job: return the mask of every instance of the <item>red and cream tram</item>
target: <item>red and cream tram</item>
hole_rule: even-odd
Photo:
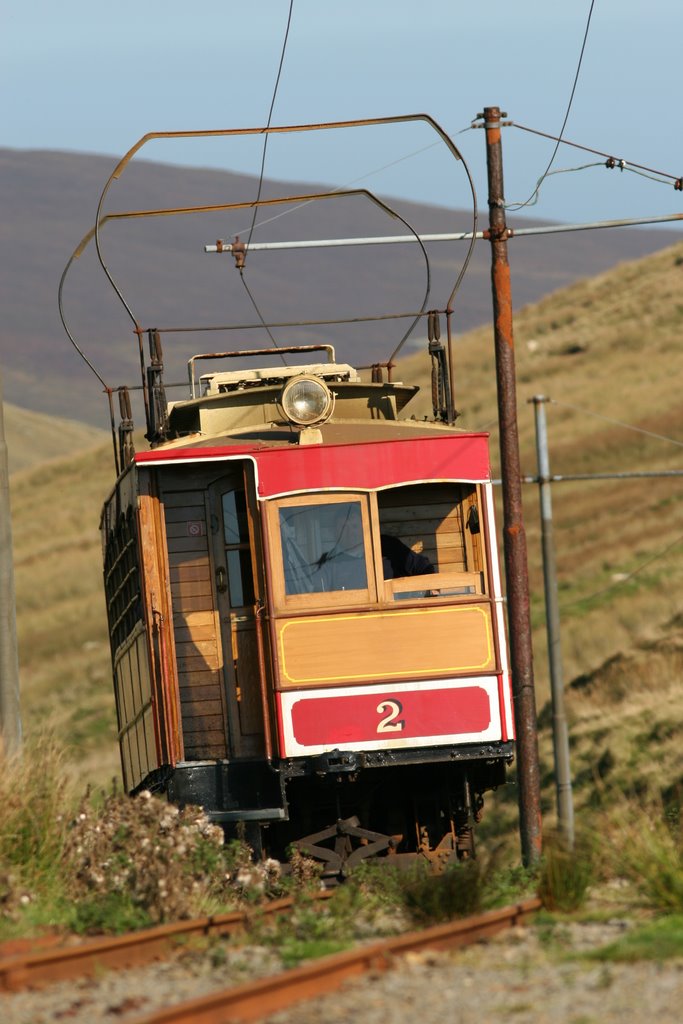
[[[411,419],[406,409],[418,388],[373,376],[370,380],[336,359],[332,345],[279,346],[277,367],[271,350],[242,350],[191,356],[189,398],[167,404],[162,384],[160,338],[149,330],[151,357],[143,375],[151,449],[134,453],[125,391],[118,445],[118,478],[101,515],[105,576],[122,766],[127,791],[162,790],[172,802],[201,804],[215,821],[246,835],[256,850],[282,856],[291,844],[326,863],[328,872],[342,873],[367,856],[422,856],[439,862],[472,853],[472,830],[487,791],[503,783],[513,752],[513,721],[487,435],[460,431],[435,410],[434,422]],[[210,358],[212,369],[197,379],[197,361]]]

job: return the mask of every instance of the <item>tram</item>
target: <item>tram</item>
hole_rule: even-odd
[[[114,430],[116,478],[101,517],[105,585],[123,780],[129,794],[148,788],[179,804],[199,804],[231,834],[245,836],[257,855],[283,857],[291,846],[323,863],[327,874],[342,875],[371,856],[401,861],[421,857],[438,866],[474,854],[473,826],[480,817],[485,793],[503,784],[514,750],[512,703],[487,435],[456,428],[450,373],[450,345],[440,341],[440,311],[422,309],[416,319],[427,319],[433,369],[433,417],[417,420],[409,412],[418,386],[396,380],[393,359],[363,370],[339,360],[331,343],[278,344],[276,349],[240,347],[188,354],[188,393],[177,401],[166,398],[161,332],[134,322],[140,345],[147,449],[136,451],[129,388],[108,389],[111,407],[118,392],[119,414]]]

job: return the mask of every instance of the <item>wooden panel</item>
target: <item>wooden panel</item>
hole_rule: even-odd
[[[382,523],[393,524],[408,524],[425,520],[445,521],[457,514],[452,502],[442,503],[422,503],[415,505],[406,505],[407,498],[404,493],[399,499],[399,495],[394,496],[396,504],[381,500]]]
[[[120,659],[116,667],[116,671],[119,682],[119,690],[121,699],[121,703],[124,713],[124,724],[126,724],[134,717],[135,709],[132,685],[130,660],[127,650]]]
[[[196,490],[184,490],[172,491],[164,490],[163,497],[163,503],[166,515],[168,520],[168,510],[175,508],[181,508],[185,509],[197,506],[201,507],[203,512],[205,494],[203,489]]]
[[[225,757],[225,747],[224,740],[217,733],[216,736],[207,736],[201,735],[197,737],[190,736],[185,738],[186,748],[186,760],[190,761],[197,760],[219,760]]]
[[[217,650],[214,636],[208,640],[202,641],[176,642],[177,658],[182,659],[200,656],[204,658],[212,658],[215,662],[217,658]]]
[[[164,493],[177,668],[186,759],[202,759],[227,756],[224,710],[218,636],[213,575],[210,562],[206,507],[206,495],[203,486],[207,471],[199,470],[189,475],[175,473],[174,484],[180,489]],[[199,524],[200,535],[195,535],[193,524]]]
[[[181,644],[189,641],[199,643],[208,640],[213,641],[215,647],[215,627],[213,623],[213,615],[210,616],[212,620],[210,624],[200,626],[194,625],[192,627],[184,625],[177,625],[175,628],[176,644]],[[177,620],[182,623],[184,619],[180,618]]]
[[[217,653],[206,658],[201,656],[181,658],[176,659],[179,673],[207,670],[216,670],[220,667]]]
[[[140,687],[141,707],[151,699],[151,679],[146,642],[146,636],[141,633],[138,637],[135,644],[135,650],[130,652],[132,658],[134,655],[133,670],[137,672],[140,682]]]
[[[170,580],[178,579],[180,574],[185,570],[204,567],[204,571],[208,571],[208,559],[206,553],[193,554],[188,553],[181,556],[176,555],[174,559],[169,562],[170,570]]]
[[[194,631],[194,628],[215,627],[215,617],[212,608],[197,612],[189,616],[175,613],[173,619],[175,627],[183,627]]]
[[[147,752],[145,721],[146,715],[136,723],[135,731],[137,739],[138,749],[140,760],[140,781],[147,776],[149,769],[149,762]]]
[[[130,746],[131,774],[132,786],[136,786],[141,780],[139,751],[137,734],[136,729],[133,727],[128,730],[128,735]]]
[[[210,681],[211,685],[221,686],[221,673],[217,670],[213,670],[203,669],[205,670],[184,673],[181,682],[183,688],[208,685]]]
[[[210,568],[205,558],[192,563],[183,562],[172,567],[170,573],[171,584],[212,579],[211,578]]]
[[[185,743],[189,748],[200,752],[200,756],[204,756],[201,752],[210,747],[216,755],[217,751],[219,756],[225,757],[225,738],[221,721],[218,728],[210,729],[202,718],[189,723],[185,731]]]
[[[130,748],[130,735],[127,733],[121,737],[120,743],[120,747],[122,758],[122,768],[125,788],[128,792],[134,787],[132,763]]]
[[[206,537],[207,531],[205,517],[202,513],[201,519],[194,519],[189,516],[178,522],[172,522],[167,525],[167,538],[175,540],[187,537]]]
[[[206,596],[176,597],[175,593],[173,598],[174,608],[177,612],[190,612],[203,611],[207,610],[208,602]]]
[[[366,682],[382,679],[426,679],[492,670],[496,665],[491,609],[487,603],[444,608],[397,610],[302,618],[277,622],[280,683],[281,687],[308,686],[346,682]]]
[[[223,720],[222,713],[216,714],[201,714],[195,715],[186,713],[186,706],[183,707],[183,720],[186,732],[191,733],[197,731],[213,731],[222,734],[223,726]]]
[[[212,587],[209,580],[201,580],[197,581],[184,581],[173,584],[173,595],[181,601],[195,597],[203,597],[205,600],[205,607],[211,607],[212,603]]]
[[[181,537],[169,538],[168,545],[169,558],[177,564],[177,559],[172,559],[172,555],[187,552],[203,552],[207,551],[207,540],[206,536],[192,536],[186,535]]]
[[[239,714],[241,733],[250,735],[263,732],[263,714],[260,690],[258,684],[258,651],[255,629],[239,629],[234,636],[237,647],[236,657],[237,665],[237,677],[239,689]]]
[[[191,505],[187,503],[187,495],[183,495],[183,503],[178,507],[174,507],[166,502],[165,517],[167,525],[172,523],[202,520],[205,520],[205,509],[203,501],[199,504]],[[173,495],[174,499],[179,496]]]
[[[202,684],[196,681],[192,686],[182,686],[180,689],[180,698],[182,702],[189,702],[216,699],[220,697],[220,691],[218,682]]]

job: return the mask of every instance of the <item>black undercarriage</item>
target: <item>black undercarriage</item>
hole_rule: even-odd
[[[392,857],[396,863],[419,855],[441,866],[450,859],[474,855],[473,827],[481,815],[484,793],[504,784],[506,768],[513,756],[512,742],[459,747],[370,751],[333,751],[314,757],[273,761],[255,760],[181,763],[147,784],[165,791],[172,803],[201,805],[213,820],[222,824],[228,836],[244,835],[258,857],[267,855],[283,860],[291,847],[324,863],[326,874],[344,874],[362,860],[375,856]]]

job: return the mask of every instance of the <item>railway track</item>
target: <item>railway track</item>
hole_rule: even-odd
[[[265,903],[246,911],[237,911],[163,925],[119,936],[111,936],[88,940],[72,946],[55,946],[38,952],[18,954],[0,959],[0,991],[15,991],[93,975],[103,969],[119,969],[136,966],[168,956],[179,942],[195,937],[229,935],[243,930],[256,915],[273,917],[289,913],[296,904],[291,897]],[[313,901],[321,902],[333,896],[330,889],[313,894]]]
[[[518,924],[541,908],[541,900],[533,898],[512,906],[407,934],[320,959],[297,968],[172,1006],[137,1019],[135,1024],[221,1024],[253,1021],[302,1001],[333,992],[349,979],[359,977],[367,973],[392,969],[402,955],[421,951],[453,949],[481,941]]]
[[[359,978],[365,973],[390,970],[406,953],[457,948],[488,938],[521,922],[540,908],[540,900],[531,899],[509,907],[363,946],[353,950],[320,959],[300,967],[187,1001],[138,1018],[136,1024],[214,1024],[224,1021],[251,1021],[298,1003],[336,990],[348,979]],[[151,929],[131,935],[83,943],[76,947],[51,950],[29,956],[8,958],[0,963],[0,986],[7,991],[95,974],[98,970],[136,966],[167,955],[178,941],[191,936],[227,934],[245,927],[249,914],[234,913]],[[285,914],[292,908],[293,900],[280,900],[268,905],[268,914]],[[318,899],[326,899],[330,893],[320,893]]]

